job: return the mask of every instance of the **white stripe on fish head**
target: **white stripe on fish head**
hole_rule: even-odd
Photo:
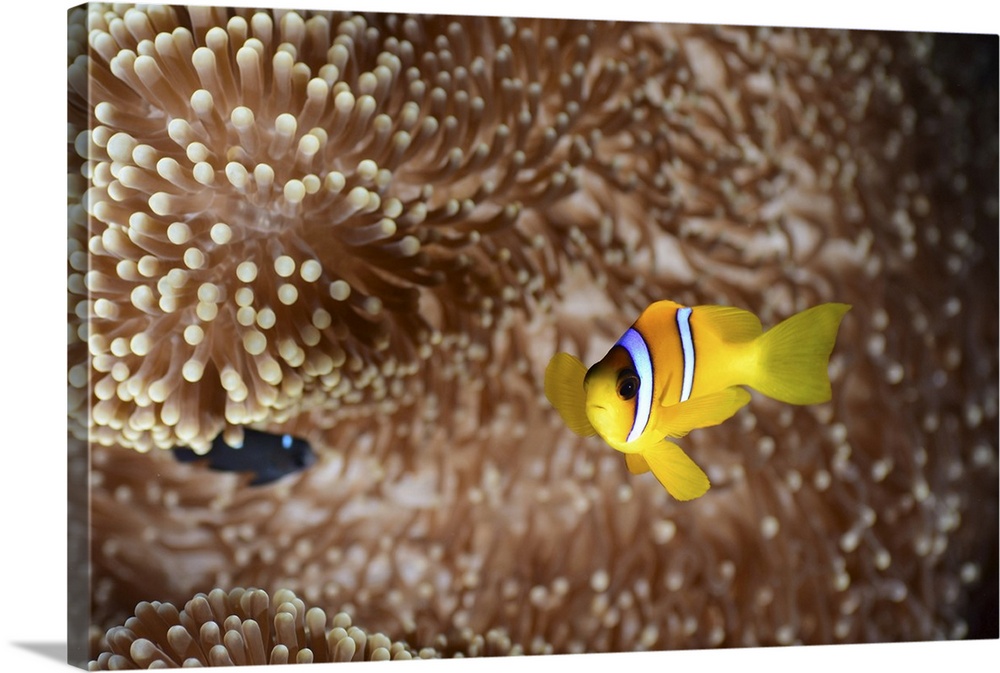
[[[641,436],[645,429],[650,417],[653,394],[653,368],[648,346],[642,335],[633,328],[629,328],[618,341],[616,345],[620,345],[629,353],[639,380],[635,415],[632,427],[626,441],[631,442]]]

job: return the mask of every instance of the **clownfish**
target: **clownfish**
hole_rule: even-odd
[[[827,367],[841,321],[850,305],[828,302],[795,314],[764,333],[759,319],[750,311],[723,306],[686,307],[666,299],[649,305],[601,360],[588,369],[577,357],[561,352],[552,357],[545,371],[544,393],[570,429],[581,436],[598,435],[613,448],[625,454],[626,468],[635,475],[650,471],[676,500],[691,500],[704,494],[711,485],[706,474],[680,447],[667,439],[682,437],[693,429],[714,426],[730,418],[751,399],[746,386],[779,401],[798,405],[824,403],[832,397]]]

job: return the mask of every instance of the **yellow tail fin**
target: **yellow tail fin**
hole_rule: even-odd
[[[757,341],[758,354],[756,371],[749,385],[760,392],[779,401],[794,404],[812,404],[826,402],[832,397],[827,367],[841,321],[851,305],[836,303],[826,303],[803,311],[787,319],[764,333]]]

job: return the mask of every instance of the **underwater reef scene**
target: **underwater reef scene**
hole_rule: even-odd
[[[71,478],[88,485],[70,494],[70,549],[83,549],[82,602],[71,615],[70,660],[91,669],[257,663],[998,638],[998,149],[997,36],[195,7],[91,3],[68,12],[68,371]],[[678,502],[649,474],[631,475],[618,451],[569,430],[542,391],[546,363],[558,350],[595,363],[651,301],[744,308],[768,326],[825,301],[849,304],[830,359],[831,402],[793,407],[756,394],[731,420],[687,435],[683,449],[706,471],[713,488],[697,500]],[[262,476],[197,460],[220,434],[231,447],[247,438],[244,427],[309,444],[296,464]]]

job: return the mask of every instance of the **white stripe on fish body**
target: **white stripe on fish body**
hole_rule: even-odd
[[[635,367],[639,382],[636,405],[636,412],[631,430],[626,441],[631,442],[641,436],[646,427],[650,416],[653,393],[653,368],[648,346],[642,335],[633,328],[629,328],[616,343],[626,349],[630,356]]]
[[[690,323],[691,308],[686,307],[677,310],[676,317],[677,325],[682,347],[683,361],[683,378],[680,402],[688,400],[692,391],[695,367],[695,351]]]

